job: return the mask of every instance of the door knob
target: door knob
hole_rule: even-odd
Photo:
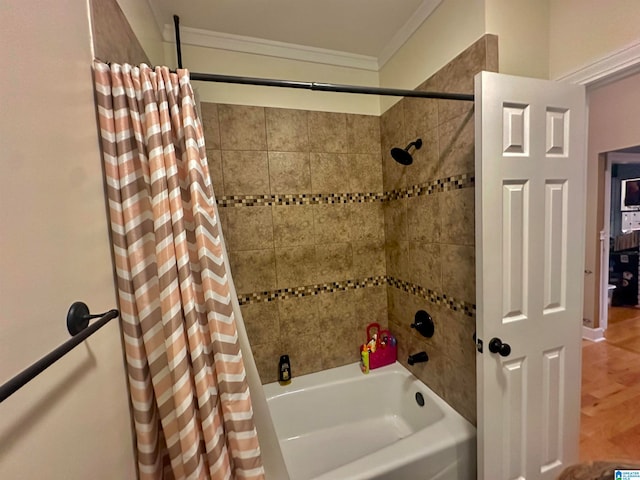
[[[493,353],[497,353],[503,357],[509,356],[511,352],[511,348],[509,344],[502,342],[500,338],[495,337],[490,340],[489,345],[489,350]]]

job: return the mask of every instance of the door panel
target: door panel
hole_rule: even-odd
[[[476,247],[477,332],[485,347],[477,355],[478,385],[478,475],[486,480],[537,479],[554,479],[565,466],[578,460],[581,337],[582,317],[586,161],[585,148],[585,93],[583,87],[555,82],[482,72],[476,78]],[[488,348],[494,338],[510,345],[510,351]]]

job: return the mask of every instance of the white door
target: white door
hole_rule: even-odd
[[[478,478],[486,480],[537,479],[555,479],[564,467],[578,460],[579,439],[585,214],[586,157],[585,87],[555,82],[483,72],[476,77],[475,97],[476,147],[476,176],[477,332],[484,352],[477,354],[478,404]]]

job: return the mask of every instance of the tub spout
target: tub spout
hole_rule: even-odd
[[[414,365],[415,363],[426,362],[429,360],[427,353],[423,351],[408,356],[408,364],[410,365]]]

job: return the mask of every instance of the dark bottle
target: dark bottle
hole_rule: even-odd
[[[281,385],[286,385],[290,383],[291,379],[291,370],[289,356],[287,355],[281,355],[279,362],[279,369],[278,380]]]

